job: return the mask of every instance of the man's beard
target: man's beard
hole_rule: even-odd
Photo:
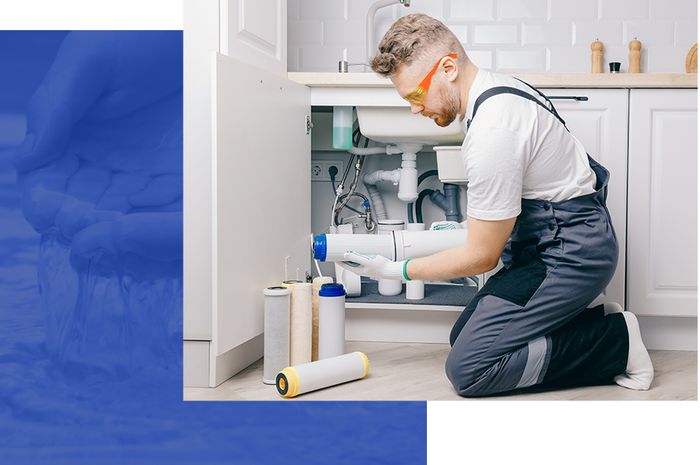
[[[441,89],[441,101],[445,102],[445,105],[438,117],[434,121],[438,126],[445,127],[452,123],[455,119],[459,110],[459,95],[456,89]]]

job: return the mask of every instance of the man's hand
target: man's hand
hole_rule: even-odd
[[[382,279],[403,280],[403,273],[404,261],[396,262],[390,260],[380,255],[367,255],[356,253],[351,251],[344,254],[345,261],[339,263],[340,266],[356,274],[369,277],[376,280]]]

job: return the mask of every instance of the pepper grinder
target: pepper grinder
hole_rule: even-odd
[[[591,43],[591,73],[603,73],[603,43],[597,39]]]
[[[641,47],[641,43],[635,36],[634,40],[629,42],[629,60],[628,73],[640,73],[640,63]]]

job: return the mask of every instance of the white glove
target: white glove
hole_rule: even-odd
[[[394,262],[381,255],[369,255],[361,254],[350,251],[344,254],[345,261],[338,263],[343,268],[356,274],[364,276],[377,280],[381,279],[404,280],[404,265],[406,261]]]

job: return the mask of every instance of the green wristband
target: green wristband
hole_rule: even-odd
[[[411,281],[411,278],[408,276],[407,272],[407,268],[408,262],[412,259],[408,259],[404,261],[403,270],[403,275],[406,280],[407,281]]]

